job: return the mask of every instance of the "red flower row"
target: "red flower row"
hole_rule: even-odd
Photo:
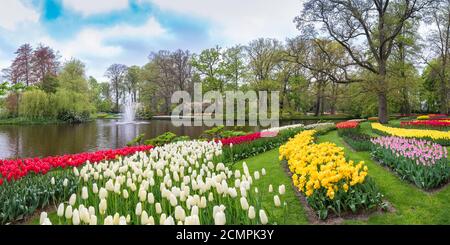
[[[401,122],[401,126],[423,126],[442,127],[450,127],[450,121],[446,121],[441,119],[442,120],[429,120],[411,121]]]
[[[8,160],[0,160],[0,186],[5,178],[8,181],[20,179],[28,174],[33,172],[37,174],[45,174],[51,170],[57,168],[77,167],[83,165],[88,161],[92,163],[101,161],[114,159],[118,156],[127,156],[142,151],[148,151],[154,147],[152,146],[136,146],[132,147],[128,147],[112,150],[103,150],[95,152],[89,152],[59,156],[54,156],[42,158],[32,158]]]
[[[222,139],[218,139],[214,140],[217,142],[221,141],[223,145],[231,145],[229,144],[237,145],[242,143],[256,140],[262,137],[262,133],[261,132],[258,132],[254,133],[242,136],[238,136]]]
[[[359,123],[358,121],[348,121],[344,122],[341,122],[336,124],[336,127],[339,129],[345,129],[354,128],[358,127]]]

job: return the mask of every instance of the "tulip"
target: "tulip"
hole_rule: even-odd
[[[72,206],[70,205],[68,205],[65,211],[65,218],[67,219],[71,219],[73,214],[72,210]]]
[[[260,218],[261,224],[266,225],[268,222],[268,218],[264,210],[261,209],[259,212],[259,216]]]
[[[185,210],[180,206],[176,206],[175,209],[175,219],[181,221],[185,221],[186,213],[185,215]]]
[[[146,225],[148,222],[148,217],[149,219],[147,212],[144,210],[141,215],[141,225]]]
[[[89,195],[88,196],[88,191],[87,187],[83,187],[82,190],[82,195],[81,196],[83,200],[87,200]]]
[[[122,215],[119,219],[119,223],[117,224],[122,225],[127,225],[126,218],[123,216]]]
[[[139,216],[142,214],[142,205],[139,201],[139,204],[138,202],[135,209],[135,213],[138,217]]]
[[[44,222],[48,217],[48,216],[46,212],[42,212],[40,215],[40,220],[39,224],[41,224],[41,226]]]
[[[99,204],[99,211],[101,215],[104,215],[107,209],[107,204],[106,199],[101,199],[100,203]]]
[[[72,194],[69,199],[69,204],[72,206],[74,206],[76,202],[76,198],[77,198],[76,194]]]
[[[253,218],[254,220],[256,216],[254,207],[252,206],[250,206],[248,210],[248,215],[249,219],[253,220]]]
[[[284,195],[285,193],[285,185],[283,184],[284,185],[280,185],[279,188],[279,193],[280,195]]]
[[[268,192],[271,193],[273,192],[273,187],[271,183],[269,186]]]
[[[129,194],[127,190],[125,188],[123,191],[123,197],[124,199],[128,199],[129,198]]]
[[[147,198],[148,203],[150,204],[154,204],[155,200],[153,193],[148,193]]]
[[[113,217],[113,225],[119,225],[120,221],[120,215],[117,213],[115,213]]]
[[[163,224],[164,225],[175,225],[175,222],[172,216],[168,216],[170,217],[167,217],[167,220],[166,218]]]
[[[66,187],[68,186],[68,180],[66,177],[63,182],[63,186]]]
[[[72,221],[73,225],[79,225],[80,223],[80,219],[79,212],[76,208],[73,212]]]
[[[281,206],[281,202],[279,197],[280,196],[276,195],[274,197],[274,203],[276,207],[280,207]]]
[[[100,188],[99,194],[99,198],[102,199],[106,199],[108,195],[108,193],[106,189],[102,187],[103,188]]]
[[[156,212],[157,214],[161,214],[162,212],[161,204],[160,203],[156,203],[155,206]]]
[[[55,178],[53,176],[51,179],[51,184],[54,185],[55,185]]]
[[[191,207],[191,213],[190,211],[191,216],[194,215],[198,215],[199,211],[198,206],[195,205]]]
[[[128,223],[132,222],[131,221],[131,216],[128,214],[126,217],[127,224]]]
[[[240,203],[243,210],[248,210],[249,206],[247,199],[245,197],[241,197],[240,199]]]
[[[261,172],[262,176],[265,176],[266,175],[266,171],[265,168],[262,168]]]
[[[254,190],[255,193],[259,193],[259,191],[257,187],[255,187]]]
[[[104,225],[113,225],[113,217],[111,216],[107,216],[104,221]]]
[[[64,208],[64,203],[62,203],[58,206],[57,213],[58,217],[62,217],[64,216],[65,206]]]
[[[94,194],[97,194],[99,191],[98,187],[96,183],[94,183],[92,189]]]
[[[162,213],[160,217],[160,222],[159,220],[160,225],[164,225],[166,218],[166,214],[164,213]]]
[[[214,221],[215,225],[225,225],[226,223],[226,217],[224,212],[222,211],[218,211],[214,216]]]
[[[42,223],[41,225],[52,225],[52,224],[49,218],[46,218]]]
[[[147,198],[147,192],[144,190],[140,190],[138,194],[139,199],[141,202],[145,202]]]
[[[174,207],[176,206],[178,202],[177,203],[177,199],[175,195],[171,194],[170,193],[169,199],[171,206]]]
[[[89,226],[90,225],[97,225],[97,217],[95,215],[91,215],[90,218]]]
[[[260,178],[260,176],[259,171],[255,171],[254,174],[255,180],[259,180]]]
[[[148,219],[147,225],[155,225],[155,222],[153,216],[150,216]]]

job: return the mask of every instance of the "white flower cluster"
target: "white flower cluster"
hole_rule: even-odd
[[[269,220],[265,210],[256,204],[260,197],[257,188],[252,188],[252,184],[266,174],[266,170],[255,171],[252,175],[244,162],[243,171],[230,169],[219,161],[222,151],[222,143],[198,141],[185,141],[169,144],[155,148],[148,153],[140,152],[130,156],[113,161],[106,161],[95,164],[88,163],[79,169],[75,168],[73,172],[80,180],[78,191],[71,195],[67,203],[61,203],[57,208],[58,221],[53,220],[53,224],[94,225],[100,224],[111,225],[120,225],[135,224],[150,225],[159,224],[163,225],[238,224],[267,224]],[[41,224],[46,225],[52,224],[46,213],[41,213]],[[280,197],[276,195],[273,200],[276,207],[281,205]],[[279,195],[285,194],[285,186],[279,186]],[[255,213],[259,215],[258,220]]]
[[[321,123],[311,124],[304,126],[304,129],[307,130],[320,128],[333,127],[335,126],[335,124],[331,122],[327,123]]]
[[[263,130],[262,132],[278,132],[284,130],[296,128],[303,127],[305,126],[302,124],[293,124],[295,125],[290,125],[279,127],[275,127]]]

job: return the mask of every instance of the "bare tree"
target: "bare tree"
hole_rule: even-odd
[[[429,2],[424,0],[330,0],[308,0],[305,4],[301,15],[295,18],[298,29],[303,30],[305,35],[318,35],[317,30],[318,24],[330,39],[337,41],[345,49],[356,65],[365,69],[376,75],[377,79],[378,114],[380,122],[387,123],[388,119],[388,105],[387,101],[388,85],[386,77],[387,73],[387,62],[391,54],[394,44],[394,40],[400,33],[406,21],[415,18],[420,10],[424,8]]]
[[[116,113],[120,111],[119,107],[119,103],[122,93],[121,95],[124,85],[124,81],[126,77],[128,68],[126,65],[120,64],[112,64],[107,70],[105,74],[105,76],[109,78],[111,81],[111,86],[114,92],[116,109]]]
[[[31,65],[33,54],[33,50],[30,44],[25,44],[20,46],[16,52],[15,51],[16,57],[12,63],[9,76],[13,84],[17,84],[15,83],[23,81],[27,87],[31,84],[31,77],[32,69]]]

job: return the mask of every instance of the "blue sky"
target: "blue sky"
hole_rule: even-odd
[[[0,0],[0,69],[6,68],[14,57],[14,52],[22,43],[29,43],[35,46],[41,43],[48,45],[59,51],[63,61],[75,57],[82,60],[87,65],[87,75],[92,75],[101,80],[106,69],[111,63],[122,63],[128,65],[141,65],[146,64],[148,53],[162,49],[188,49],[194,52],[217,45],[228,47],[239,43],[244,44],[258,37],[270,37],[282,40],[297,35],[292,19],[300,12],[302,0],[136,0]]]

